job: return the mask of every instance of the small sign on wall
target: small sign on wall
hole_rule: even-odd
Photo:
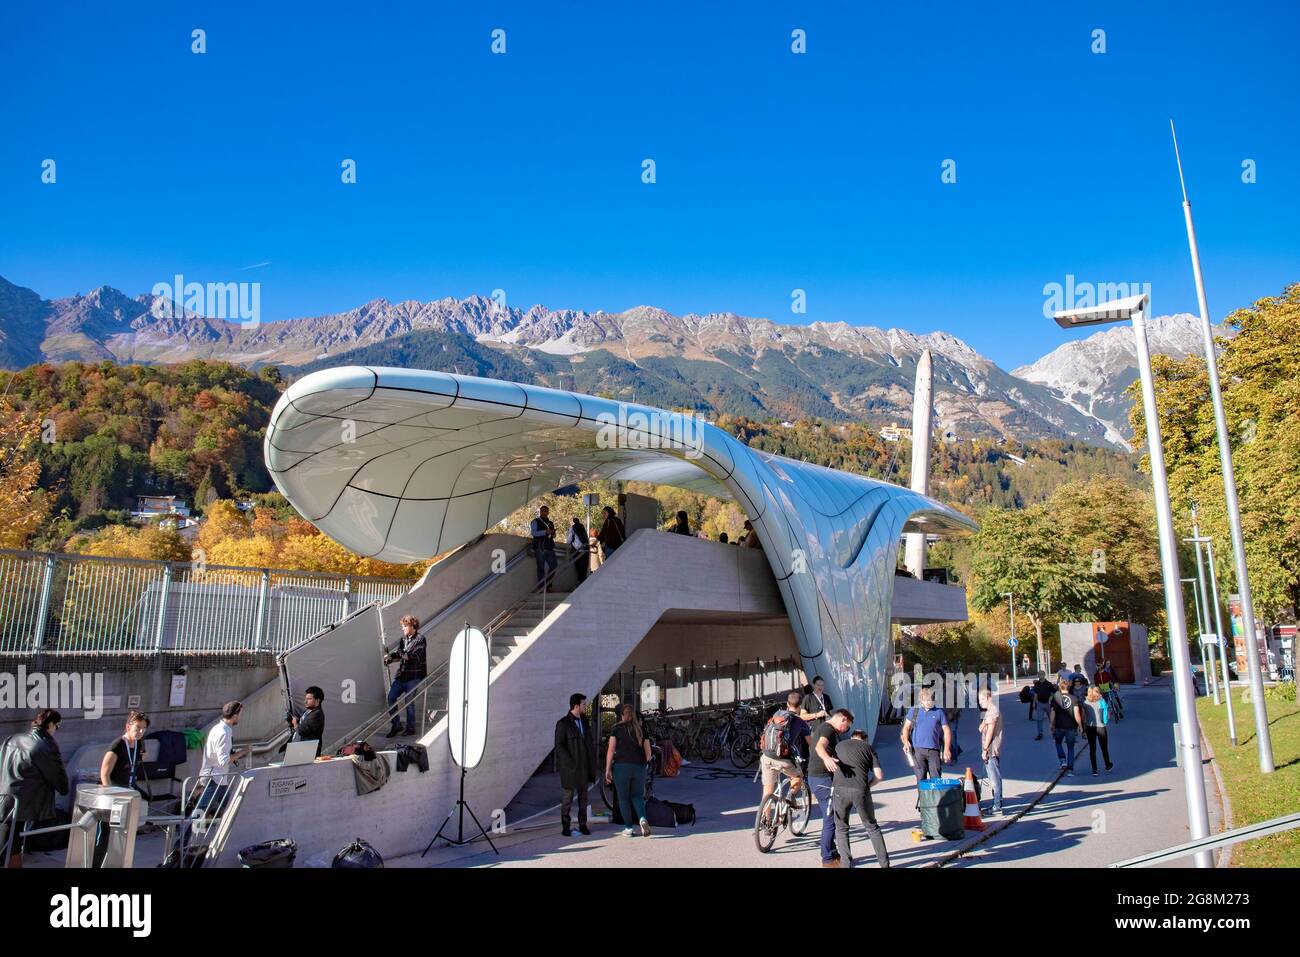
[[[127,710],[139,710],[141,705],[141,695],[136,694],[127,696]]]
[[[171,681],[169,699],[169,707],[183,707],[185,702],[187,676],[184,674],[176,674],[171,676]]]
[[[270,797],[284,797],[303,793],[307,786],[308,779],[304,777],[294,777],[292,778],[280,778],[270,781],[269,788]]]

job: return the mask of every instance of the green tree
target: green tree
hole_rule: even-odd
[[[982,515],[980,529],[970,542],[969,600],[976,609],[986,612],[1005,600],[1004,593],[1013,593],[1016,610],[1030,619],[1040,646],[1044,638],[1044,623],[1050,618],[1061,620],[1076,618],[1089,620],[1106,607],[1106,588],[1091,574],[1091,557],[1072,544],[1047,508],[1036,506],[1024,510],[991,509]]]

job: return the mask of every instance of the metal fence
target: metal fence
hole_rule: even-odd
[[[359,606],[402,596],[415,580],[117,558],[0,550],[0,655],[68,654],[233,653],[283,651],[342,618]]]

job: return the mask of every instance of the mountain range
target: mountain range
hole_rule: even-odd
[[[82,295],[50,300],[0,277],[0,368],[16,369],[44,361],[112,361],[122,363],[177,363],[192,359],[222,360],[256,367],[275,363],[289,375],[338,364],[402,365],[528,381],[664,406],[761,418],[813,417],[908,425],[916,362],[926,348],[934,359],[936,417],[940,429],[957,437],[1064,438],[1124,447],[1129,433],[1125,389],[1137,376],[1131,332],[1118,326],[1064,345],[1035,362],[1008,373],[952,335],[819,322],[801,326],[725,313],[679,316],[645,305],[617,313],[509,307],[480,296],[399,302],[377,299],[345,312],[250,326],[172,309],[170,301],[154,295],[129,296],[107,285]],[[1149,322],[1152,351],[1182,357],[1200,348],[1199,322],[1183,313]]]

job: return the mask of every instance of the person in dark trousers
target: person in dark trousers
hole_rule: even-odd
[[[838,767],[833,776],[833,805],[835,821],[835,840],[841,866],[855,866],[850,850],[850,813],[855,808],[873,846],[878,865],[883,868],[889,868],[889,858],[882,832],[876,820],[870,789],[872,780],[883,781],[884,775],[876,754],[867,739],[865,732],[859,730],[853,732],[850,738],[837,744],[835,752]]]
[[[645,795],[647,767],[652,758],[651,744],[638,721],[633,704],[623,704],[620,709],[620,720],[611,734],[605,760],[605,781],[616,790],[622,816],[625,823],[623,836],[634,837],[638,832],[632,821],[638,822],[640,836],[650,837],[651,829],[646,816]]]
[[[589,571],[590,557],[590,544],[588,531],[579,518],[575,516],[566,536],[566,544],[574,556],[574,566],[578,584],[586,580]]]
[[[19,831],[14,837],[14,852],[10,859],[10,867],[20,867],[25,846],[24,832],[52,823],[56,816],[55,794],[68,794],[69,779],[55,736],[62,717],[58,710],[42,709],[35,714],[29,731],[12,735],[0,749],[0,822],[6,822],[16,800],[18,809],[13,824]],[[10,837],[5,831],[6,824],[0,823],[0,848],[5,847]]]
[[[101,786],[111,786],[141,790],[139,783],[143,777],[142,768],[144,761],[143,739],[151,722],[148,715],[137,710],[132,710],[128,713],[123,733],[105,754],[101,763],[99,782]],[[107,853],[111,830],[107,821],[100,820],[97,825],[92,863],[92,867],[101,868]]]
[[[290,720],[294,730],[291,741],[315,741],[317,745],[317,757],[320,753],[325,724],[323,705],[324,691],[318,686],[309,686],[304,693],[304,713]]]
[[[853,715],[843,708],[833,711],[812,736],[812,749],[809,760],[807,778],[822,813],[822,829],[819,842],[822,867],[840,867],[840,859],[835,848],[835,818],[832,798],[833,776],[837,768],[836,747],[840,737],[852,727]]]
[[[625,540],[625,525],[611,506],[605,506],[603,510],[604,516],[601,527],[596,537],[601,547],[604,560],[608,558]]]
[[[386,738],[415,734],[415,704],[413,696],[408,699],[406,707],[406,727],[402,728],[396,703],[400,697],[417,687],[427,675],[426,654],[426,639],[418,633],[419,619],[408,614],[401,619],[403,634],[397,649],[385,655],[385,663],[399,662],[397,673],[392,681],[388,695],[388,702],[391,712],[391,726]]]
[[[1077,733],[1083,722],[1079,703],[1069,692],[1071,684],[1069,680],[1064,679],[1059,682],[1059,689],[1052,697],[1050,703],[1050,726],[1061,767],[1067,775],[1073,775],[1075,756],[1074,747]]]
[[[1113,769],[1108,746],[1108,726],[1110,718],[1110,708],[1099,686],[1094,685],[1087,691],[1087,696],[1080,709],[1083,722],[1083,729],[1089,745],[1089,754],[1093,777],[1098,775],[1096,752],[1099,743],[1105,768],[1108,772]]]
[[[556,571],[557,563],[555,552],[555,525],[549,518],[549,508],[544,505],[539,508],[538,516],[530,522],[530,531],[536,562],[538,586],[549,581]]]
[[[936,707],[933,689],[925,688],[918,693],[919,707],[913,707],[906,715],[900,735],[904,752],[913,756],[914,768],[918,785],[928,777],[936,779],[942,777],[942,764],[952,760],[952,730],[944,710]]]
[[[571,805],[576,798],[578,808],[578,827],[581,834],[590,835],[587,820],[588,788],[596,780],[597,750],[594,733],[584,713],[586,696],[574,692],[569,699],[569,712],[556,722],[554,738],[554,764],[559,775],[562,794],[560,810],[563,837],[571,836]]]
[[[1033,686],[1036,708],[1034,715],[1037,725],[1037,733],[1034,740],[1041,740],[1043,736],[1043,725],[1048,716],[1050,709],[1049,705],[1056,688],[1047,678],[1045,672],[1040,672]]]
[[[683,510],[679,510],[676,514],[675,521],[668,531],[672,533],[689,536],[692,534],[690,529],[687,512]]]

